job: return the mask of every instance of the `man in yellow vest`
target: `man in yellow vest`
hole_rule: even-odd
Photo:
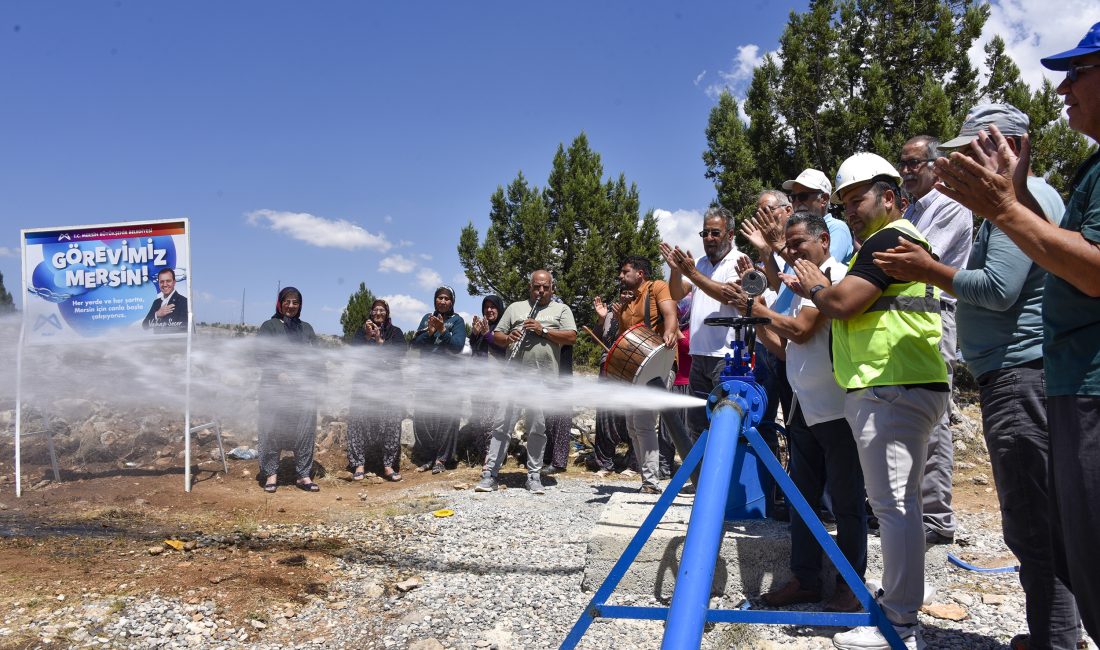
[[[810,298],[824,316],[832,318],[832,348],[834,377],[845,390],[845,414],[855,437],[869,502],[879,522],[884,570],[879,603],[908,647],[923,648],[917,615],[924,598],[924,560],[925,538],[922,520],[921,484],[929,437],[949,399],[946,366],[938,348],[941,335],[939,290],[931,285],[892,278],[876,265],[872,254],[895,247],[902,238],[930,250],[928,242],[912,224],[902,218],[897,201],[900,175],[886,160],[872,153],[857,153],[843,162],[837,172],[833,202],[842,203],[851,230],[862,244],[843,279],[834,285],[811,261],[796,261],[797,291]],[[876,627],[861,627],[835,635],[833,645],[843,650],[890,648]]]

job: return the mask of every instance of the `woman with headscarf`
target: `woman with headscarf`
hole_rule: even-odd
[[[502,299],[493,293],[483,298],[480,318],[475,315],[469,331],[469,337],[472,357],[479,360],[474,363],[491,363],[505,360],[507,356],[507,346],[499,346],[494,342],[492,334],[504,311],[505,306]],[[474,466],[480,467],[487,452],[494,409],[491,404],[472,400],[470,420],[462,443],[458,445],[461,450],[460,455],[465,455],[467,462]],[[494,365],[487,371],[493,374],[498,366]],[[485,370],[478,370],[474,372],[485,372]]]
[[[366,473],[368,450],[373,452],[381,448],[381,458],[373,457],[372,470],[380,470],[382,476],[391,481],[400,481],[400,439],[403,408],[394,399],[401,394],[401,363],[407,347],[402,330],[391,323],[389,304],[379,298],[372,303],[368,319],[351,340],[352,346],[366,346],[370,354],[369,361],[363,358],[364,369],[358,373],[355,384],[358,399],[352,402],[348,426],[347,447],[348,467],[354,481],[362,480]]]
[[[449,286],[441,286],[435,291],[434,300],[435,312],[424,315],[411,342],[412,346],[419,348],[422,360],[430,359],[437,362],[454,361],[463,350],[466,340],[466,328],[463,318],[454,311],[455,293]],[[415,440],[413,455],[419,471],[431,470],[433,474],[441,473],[455,457],[459,419],[448,413],[417,408],[413,414]],[[417,398],[416,403],[425,405],[431,402],[431,394],[423,394]],[[431,391],[439,390],[432,386]]]
[[[312,371],[318,367],[308,359],[308,347],[315,345],[316,336],[311,325],[301,319],[302,293],[293,287],[285,287],[279,292],[274,315],[259,328],[263,365],[259,393],[258,439],[260,469],[265,491],[271,493],[276,491],[280,454],[283,449],[293,450],[295,460],[296,487],[309,492],[318,492],[321,488],[311,480],[316,433],[317,404],[315,391],[320,379]]]

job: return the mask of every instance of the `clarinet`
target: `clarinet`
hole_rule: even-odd
[[[529,333],[529,330],[524,330],[519,341],[515,343],[505,363],[510,363],[515,358],[525,342]],[[531,311],[527,317],[527,319],[533,319],[539,310],[538,302],[536,301]]]

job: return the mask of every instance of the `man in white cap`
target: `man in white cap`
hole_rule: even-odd
[[[981,136],[974,160],[960,154],[936,162],[936,172],[942,180],[939,190],[964,204],[1000,228],[1029,257],[1049,272],[1043,289],[1044,361],[1050,441],[1050,486],[1056,574],[1074,594],[1085,628],[1093,638],[1100,638],[1100,562],[1096,561],[1096,549],[1100,547],[1100,494],[1100,154],[1093,154],[1078,170],[1069,193],[1070,198],[1060,227],[1048,221],[1026,185],[1030,146],[1025,138],[1018,159],[995,125],[989,128],[989,137]],[[1045,68],[1066,73],[1056,91],[1065,97],[1069,127],[1095,140],[1100,140],[1100,22],[1092,26],[1076,48],[1041,59]]]
[[[902,187],[912,195],[913,201],[904,215],[928,241],[941,262],[957,269],[965,267],[970,253],[973,227],[973,216],[970,210],[934,189],[937,178],[933,168],[933,161],[940,156],[938,139],[927,135],[919,135],[908,140],[901,150],[897,166],[902,178]],[[952,505],[953,445],[949,419],[950,409],[949,404],[932,433],[922,486],[925,537],[928,544],[947,544],[953,542],[956,526]],[[951,383],[957,356],[957,343],[955,317],[956,301],[954,296],[944,292],[942,296],[941,314],[943,327],[940,349],[948,368],[948,382]]]
[[[784,181],[782,188],[787,192],[791,202],[792,212],[805,211],[824,218],[829,230],[831,245],[831,257],[846,265],[853,255],[853,238],[847,224],[829,214],[828,210],[832,188],[832,184],[824,173],[816,169],[809,168],[802,171],[796,179]]]
[[[897,203],[900,176],[891,164],[876,154],[858,153],[845,160],[838,169],[833,201],[842,202],[852,233],[864,243],[849,265],[847,274],[835,285],[814,263],[803,259],[795,261],[799,294],[809,298],[823,316],[833,319],[831,348],[834,378],[845,391],[844,414],[854,435],[869,502],[879,522],[883,563],[883,590],[878,602],[908,648],[922,647],[917,613],[924,600],[924,538],[921,521],[920,485],[929,436],[948,402],[946,367],[938,349],[941,332],[939,291],[931,285],[893,278],[874,263],[873,253],[895,247],[901,237],[929,250],[930,245],[911,223],[902,219]],[[890,647],[877,627],[861,627],[835,635],[833,645],[844,650]]]

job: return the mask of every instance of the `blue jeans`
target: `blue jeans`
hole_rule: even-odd
[[[858,575],[863,579],[867,562],[867,523],[864,481],[854,438],[848,422],[842,418],[810,426],[804,420],[801,408],[796,406],[787,430],[790,443],[790,476],[815,513],[820,507],[823,494],[828,490],[837,524],[837,544]],[[817,590],[821,589],[822,550],[797,512],[791,508],[791,569],[803,588]]]

